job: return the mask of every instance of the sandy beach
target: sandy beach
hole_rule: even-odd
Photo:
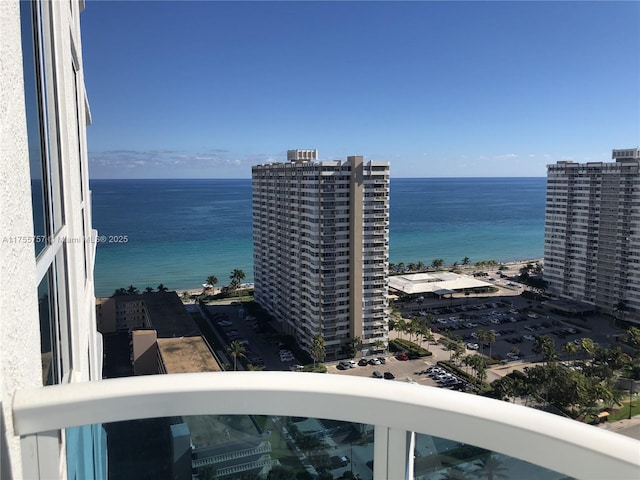
[[[497,262],[497,265],[491,267],[485,266],[476,266],[475,264],[463,265],[459,264],[456,268],[466,274],[471,274],[477,271],[497,271],[500,265],[503,265],[507,268],[502,270],[503,273],[508,276],[518,275],[520,273],[520,269],[530,263],[530,264],[543,263],[543,259],[540,258],[536,259],[522,260],[510,262]],[[174,290],[181,296],[185,291],[191,296],[202,294],[205,290],[202,286],[198,288],[178,288]],[[220,293],[222,286],[217,286],[208,290],[207,293],[214,295]],[[450,265],[442,270],[451,270],[452,266]],[[251,286],[254,284],[243,284],[243,286]]]

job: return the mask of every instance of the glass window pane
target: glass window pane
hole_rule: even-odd
[[[58,357],[56,349],[57,343],[54,311],[52,301],[51,290],[52,270],[50,269],[39,284],[38,289],[39,313],[40,323],[41,345],[42,373],[44,385],[50,385],[58,382],[59,375],[58,361]]]
[[[414,452],[414,479],[427,480],[443,480],[447,479],[468,480],[483,478],[506,479],[572,480],[565,475],[528,462],[467,444],[428,435],[417,434]]]
[[[246,479],[261,478],[321,479],[356,478],[363,480],[373,480],[373,426],[348,422],[296,417],[278,417],[259,415],[211,415],[153,419],[104,424],[107,433],[109,472],[116,478],[191,478],[192,472],[200,478]]]
[[[45,241],[52,232],[47,228],[48,222],[46,199],[47,184],[45,153],[43,149],[43,113],[41,109],[42,101],[42,87],[40,83],[40,72],[41,64],[38,45],[35,12],[31,8],[37,4],[27,1],[20,1],[21,16],[21,29],[23,56],[23,66],[28,143],[32,196],[34,232],[35,238],[34,244],[36,256],[40,253],[46,245]]]

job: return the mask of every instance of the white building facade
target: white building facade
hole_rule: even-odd
[[[317,150],[289,150],[287,163],[258,165],[252,168],[253,190],[253,227],[255,298],[279,323],[282,331],[292,335],[303,349],[309,352],[314,338],[319,333],[325,339],[326,359],[349,357],[349,342],[366,354],[386,349],[388,341],[389,164],[385,162],[364,161],[362,156],[353,156],[344,161],[317,161]]]
[[[0,127],[1,157],[0,264],[0,378],[2,410],[2,444],[1,478],[6,479],[37,478],[38,472],[47,472],[47,478],[106,478],[106,446],[104,434],[98,425],[49,432],[35,438],[27,448],[14,433],[14,421],[11,409],[13,393],[21,388],[100,380],[102,375],[102,341],[96,327],[93,273],[96,233],[91,224],[91,193],[89,189],[86,132],[90,117],[84,84],[79,16],[84,6],[83,1],[51,2],[7,0],[0,3]]]
[[[544,278],[548,283],[547,291],[560,297],[578,300],[594,305],[599,310],[630,321],[640,322],[640,149],[613,150],[612,157],[616,162],[579,164],[570,162],[561,162],[548,166],[545,224]]]

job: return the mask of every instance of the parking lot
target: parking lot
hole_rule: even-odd
[[[453,338],[461,338],[467,348],[491,355],[498,360],[513,361],[521,360],[534,361],[541,358],[531,351],[536,337],[547,334],[554,342],[557,351],[562,355],[562,346],[569,342],[580,343],[580,339],[587,337],[602,346],[607,346],[615,343],[615,338],[620,332],[611,326],[607,319],[595,314],[567,317],[547,309],[544,302],[527,300],[519,296],[464,299],[450,299],[431,303],[427,306],[417,301],[404,305],[403,317],[407,319],[419,319],[426,322],[433,332],[444,334],[447,330]],[[481,331],[493,333],[494,339],[493,343],[481,339]]]
[[[393,381],[399,381],[415,383],[428,386],[453,388],[453,385],[445,385],[438,382],[438,378],[432,374],[437,373],[430,370],[436,366],[436,362],[440,360],[448,360],[450,357],[450,352],[441,345],[437,344],[428,346],[433,355],[427,357],[411,360],[401,360],[395,356],[391,355],[384,355],[385,363],[378,365],[371,365],[368,361],[366,365],[358,364],[362,359],[354,361],[355,365],[351,368],[340,369],[340,362],[334,362],[327,364],[328,369],[328,373],[333,374],[379,378],[380,382],[392,381],[384,378],[384,373],[389,373],[394,376]],[[378,372],[382,378],[377,377],[374,372]],[[366,357],[367,360],[379,357]]]

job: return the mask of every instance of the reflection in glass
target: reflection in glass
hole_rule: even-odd
[[[373,480],[373,426],[347,422],[296,417],[279,417],[259,415],[212,415],[140,420],[108,424],[104,426],[107,433],[109,472],[113,478],[191,478],[192,473],[203,479],[247,480],[260,478],[275,479],[350,479]]]
[[[21,32],[22,40],[25,101],[32,197],[34,233],[35,239],[34,243],[36,256],[43,250],[46,244],[45,239],[51,232],[46,228],[47,220],[45,198],[46,177],[43,178],[45,159],[42,147],[43,143],[43,133],[41,128],[44,124],[43,113],[41,109],[42,101],[40,78],[40,58],[39,51],[36,47],[38,43],[37,36],[38,31],[34,8],[37,4],[27,1],[20,1]]]
[[[51,278],[51,270],[49,270],[40,283],[38,287],[38,296],[40,325],[41,347],[42,375],[43,385],[49,385],[57,383],[58,373],[55,334],[55,324],[51,300],[50,282]]]
[[[415,443],[414,456],[414,480],[474,480],[479,479],[512,480],[525,479],[548,480],[571,480],[566,475],[511,457],[493,452],[482,448],[428,435],[417,434]]]

